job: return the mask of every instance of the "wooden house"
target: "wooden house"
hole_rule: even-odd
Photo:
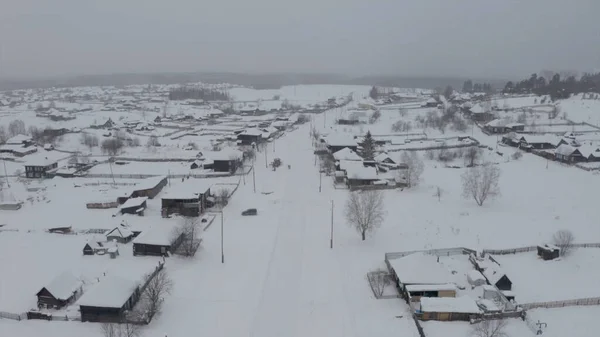
[[[356,140],[353,136],[338,134],[332,134],[325,137],[324,141],[328,150],[332,153],[335,153],[345,148],[348,148],[353,151],[357,153],[358,144]]]
[[[420,304],[420,310],[417,311],[417,317],[422,320],[453,321],[467,321],[481,314],[481,310],[474,300],[465,296],[466,297],[450,298],[422,298]]]
[[[121,205],[120,204],[119,210],[121,214],[133,214],[142,216],[144,211],[147,207],[146,202],[149,197],[133,197],[135,198],[130,198]]]
[[[210,198],[212,183],[205,179],[189,179],[184,184],[178,185],[168,191],[161,199],[161,207],[163,216],[168,216],[175,213],[185,216],[198,216],[204,212],[211,205]]]
[[[421,298],[426,297],[456,297],[457,287],[451,283],[446,284],[409,284],[404,286],[405,293],[408,297],[408,302],[413,308],[418,307],[418,303],[420,303]]]
[[[353,166],[346,167],[346,182],[349,187],[356,187],[372,185],[377,181],[381,179],[378,174],[376,167]]]
[[[125,203],[128,199],[132,198],[145,197],[152,199],[161,192],[163,188],[167,185],[168,181],[166,176],[158,176],[144,179],[139,183],[134,186],[134,188],[124,195],[120,197],[118,197],[117,202],[121,204]]]
[[[333,154],[333,158],[337,161],[345,160],[348,161],[361,161],[364,159],[357,154],[357,153],[346,147],[334,153]]]
[[[233,174],[241,165],[243,158],[243,153],[238,150],[230,150],[232,151],[225,150],[221,150],[223,151],[214,152],[209,155],[213,162],[213,170],[216,172],[229,172]]]
[[[110,275],[105,277],[82,296],[77,302],[80,306],[81,322],[121,322],[124,317],[125,311],[131,309],[137,302],[141,294],[138,283],[116,275]]]
[[[56,161],[45,159],[41,159],[39,160],[35,160],[27,162],[25,166],[26,178],[43,178],[47,177],[50,171],[55,169],[58,167],[58,163]]]
[[[247,129],[237,134],[237,140],[243,145],[250,145],[254,143],[256,144],[260,143],[264,141],[263,135],[263,131],[260,130],[255,128],[250,128],[252,129]]]
[[[93,241],[88,241],[84,246],[83,251],[83,255],[94,255],[101,251],[107,250],[101,242]]]
[[[553,245],[543,244],[545,245],[538,245],[537,248],[537,255],[540,257],[544,260],[552,260],[558,258],[560,255],[560,248],[557,247]]]
[[[122,226],[118,226],[113,229],[107,233],[106,234],[106,238],[108,242],[117,241],[115,242],[123,243],[127,243],[132,240],[134,236],[133,232],[126,228]]]
[[[174,238],[173,228],[168,226],[155,226],[143,231],[143,232],[133,240],[133,256],[168,256],[184,241],[184,233]]]
[[[49,308],[58,309],[64,307],[73,302],[82,291],[82,281],[69,272],[64,272],[56,277],[36,294],[38,308],[42,308],[49,309]]]

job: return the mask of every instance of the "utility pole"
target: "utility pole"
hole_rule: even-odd
[[[4,167],[5,177],[8,189],[9,187],[10,189],[10,183],[8,177],[8,172],[6,166],[6,161],[3,157],[3,163]]]
[[[331,226],[330,243],[330,249],[333,249],[333,242],[334,228],[333,224],[334,224],[333,220],[334,218],[334,202],[335,201],[331,200]]]
[[[319,174],[319,192],[321,192],[322,186],[322,172],[320,169]]]
[[[255,177],[255,170],[253,165],[252,169],[253,179],[253,188],[255,194],[256,192]]]
[[[265,142],[265,152],[264,150],[265,158],[265,167],[268,168],[267,150],[267,145]]]
[[[116,184],[113,171],[112,168],[112,164],[113,158],[111,158],[113,157],[109,158],[109,165],[112,179],[113,183],[113,186],[117,185]]]
[[[224,253],[224,225],[223,227],[224,220],[223,216],[223,212],[221,209],[221,260],[223,264],[225,262]]]

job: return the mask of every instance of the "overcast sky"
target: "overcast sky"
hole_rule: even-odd
[[[596,20],[600,9],[599,0],[282,0],[0,0],[0,78],[129,72],[227,71],[236,72],[332,72],[356,75],[381,74],[420,76],[457,76],[506,78],[521,77],[541,69],[586,71],[600,68],[600,23]]]

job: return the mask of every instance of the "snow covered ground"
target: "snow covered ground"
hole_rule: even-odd
[[[570,307],[550,309],[539,309],[529,310],[527,315],[530,323],[535,323],[539,322],[548,324],[543,330],[543,336],[550,337],[568,336],[575,337],[591,337],[597,335],[594,323],[600,313],[600,306],[582,306],[580,307]]]
[[[509,277],[513,283],[512,289],[515,293],[517,302],[522,303],[542,302],[575,299],[600,296],[597,285],[596,271],[600,263],[600,249],[594,248],[582,248],[572,252],[569,256],[556,260],[545,261],[538,258],[536,252],[523,253],[511,255],[494,256],[501,265],[503,270]],[[542,286],[551,279],[551,287]]]
[[[502,148],[503,156],[493,154],[495,150],[486,150],[486,155],[498,162],[501,170],[501,195],[478,208],[474,201],[461,197],[461,169],[445,168],[441,162],[426,159],[421,185],[411,189],[384,191],[387,217],[379,230],[364,241],[344,220],[344,205],[349,191],[335,189],[330,178],[324,177],[321,191],[307,124],[277,140],[275,150],[270,143],[265,152],[257,153],[254,178],[248,174],[224,211],[223,222],[225,264],[221,262],[220,215],[203,235],[202,247],[194,259],[168,258],[166,267],[175,283],[173,293],[165,299],[164,311],[144,330],[144,336],[157,337],[193,334],[209,336],[334,336],[418,335],[406,304],[400,299],[375,300],[366,279],[366,273],[381,266],[386,252],[461,246],[472,248],[507,248],[548,242],[556,230],[568,228],[573,231],[578,242],[600,241],[600,231],[595,220],[600,216],[595,194],[600,182],[594,174],[525,154],[520,160],[508,159],[516,149]],[[86,235],[63,235],[42,233],[43,229],[60,225],[78,228],[112,228],[123,219],[134,226],[173,225],[176,220],[161,218],[159,214],[160,195],[149,202],[145,216],[112,216],[116,210],[87,210],[84,203],[113,197],[128,190],[128,185],[113,189],[108,185],[75,187],[93,179],[54,179],[43,183],[49,187],[17,211],[2,211],[0,224],[19,232],[0,231],[0,270],[10,270],[12,275],[0,278],[0,310],[24,310],[31,307],[35,289],[56,271],[69,267],[96,272],[103,270],[105,264],[134,262],[141,258],[124,255],[113,261],[104,257],[90,263],[80,255]],[[0,320],[0,335],[30,337],[44,335],[101,337],[98,324],[71,322],[48,322]],[[467,336],[469,323],[425,322],[424,327],[428,336]],[[339,109],[313,117],[312,124],[330,131],[359,132],[359,126],[334,127],[333,118],[347,110]],[[381,122],[361,127],[376,134],[390,134],[391,122],[400,119],[397,110],[382,110]],[[537,266],[516,260],[514,269],[530,268],[522,277],[533,276],[523,282],[508,272],[516,287],[533,287]],[[597,268],[597,261],[575,253],[571,258],[551,263],[570,263],[565,268]],[[444,136],[471,135],[485,145],[495,148],[497,137],[489,137],[474,128],[461,133],[448,130]],[[523,321],[511,320],[509,334],[516,336],[534,335]],[[280,157],[284,165],[275,172],[263,165],[265,154],[269,160]],[[16,195],[26,199],[29,193],[13,178]],[[239,90],[239,99],[257,100],[255,92]],[[259,215],[246,217],[240,213],[247,208],[256,208]],[[333,202],[334,249],[329,248]],[[592,328],[593,319],[587,315],[579,324]],[[428,128],[428,137],[441,137],[440,131]],[[462,274],[467,267],[460,260],[454,267]],[[18,292],[11,294],[22,278],[28,278]],[[434,195],[439,186],[442,192],[440,202]],[[410,113],[427,113],[424,109],[409,109]],[[565,286],[564,295],[576,294]],[[327,92],[321,100],[337,93]],[[544,289],[553,287],[549,280]],[[566,275],[559,282],[567,282]]]

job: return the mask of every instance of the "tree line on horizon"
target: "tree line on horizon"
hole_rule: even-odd
[[[551,100],[569,98],[572,94],[587,93],[600,93],[600,72],[598,73],[587,73],[582,75],[579,79],[574,75],[562,76],[558,73],[553,74],[549,80],[542,76],[538,76],[535,72],[527,79],[516,82],[511,81],[507,82],[502,93],[515,94],[525,94],[548,95],[553,99]]]
[[[231,99],[230,95],[226,92],[211,89],[207,88],[197,87],[192,87],[182,86],[170,90],[169,95],[169,100],[182,100],[191,99],[209,101],[228,101]]]

